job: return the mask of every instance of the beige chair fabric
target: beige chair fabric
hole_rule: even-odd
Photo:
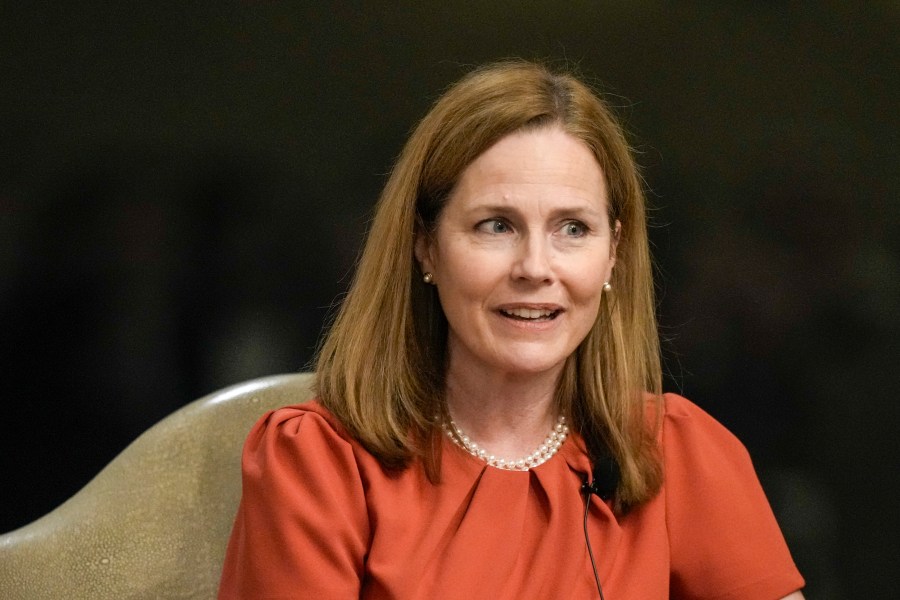
[[[250,426],[269,409],[306,400],[311,396],[312,374],[295,374],[269,377],[240,384],[212,394],[183,407],[141,435],[77,494],[45,517],[0,537],[0,598],[5,600],[68,599],[199,599],[215,597],[223,556],[240,494],[240,451]]]

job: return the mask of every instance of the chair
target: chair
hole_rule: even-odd
[[[184,406],[142,434],[78,493],[46,516],[0,537],[0,598],[6,600],[63,599],[194,599],[215,597],[226,546],[240,494],[240,454],[243,441],[253,423],[269,409],[306,400],[311,396],[312,375],[308,373],[267,377],[227,388]]]

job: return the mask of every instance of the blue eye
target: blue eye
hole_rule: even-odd
[[[509,224],[504,220],[496,218],[492,218],[481,222],[477,226],[478,230],[486,233],[497,234],[501,234],[508,233],[510,230]]]
[[[587,234],[587,228],[584,224],[577,221],[571,221],[564,224],[562,230],[565,235],[572,237],[582,237]]]

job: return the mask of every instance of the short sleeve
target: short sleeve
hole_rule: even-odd
[[[671,557],[671,597],[680,599],[727,600],[777,600],[803,587],[804,582],[796,568],[754,470],[748,453],[739,440],[699,407],[676,395],[667,394],[663,439],[665,470],[666,515]]]
[[[329,420],[305,404],[270,412],[254,426],[245,443],[242,459],[242,495],[226,554],[219,591],[219,599],[258,598],[276,599],[323,598],[358,598],[369,531],[363,487],[351,443],[339,434]]]

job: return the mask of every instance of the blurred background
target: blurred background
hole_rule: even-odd
[[[339,2],[6,3],[0,14],[0,531],[9,531],[45,514],[74,493],[143,430],[178,407],[208,392],[253,377],[303,369],[309,363],[330,307],[346,289],[376,197],[409,130],[446,86],[476,64],[510,56],[544,59],[580,70],[618,109],[643,166],[649,197],[668,388],[692,398],[736,433],[748,447],[807,583],[807,599],[900,597],[897,509],[900,342],[900,208],[897,146],[899,4],[895,1],[837,2],[508,1],[372,2],[365,9]]]

